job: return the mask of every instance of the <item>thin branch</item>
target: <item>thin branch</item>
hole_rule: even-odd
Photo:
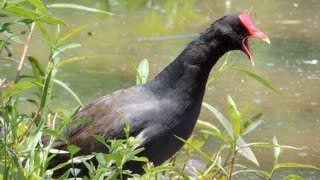
[[[222,167],[225,167],[229,160],[231,156],[232,153],[231,150],[227,157],[224,163],[222,164],[224,165],[220,165],[222,166],[220,167],[219,167],[219,168],[212,177],[212,179],[214,179],[219,175],[222,170],[222,169],[221,167]],[[227,176],[229,175],[227,174],[226,174]]]
[[[185,170],[185,169],[188,159],[189,155],[185,156],[184,162],[182,167],[181,170],[182,174]],[[178,180],[180,180],[180,176],[181,177],[179,174]],[[187,153],[187,152],[186,151],[186,153]]]
[[[32,119],[30,124],[29,122],[28,128],[27,126],[26,131],[25,130],[19,138],[18,141],[19,142],[21,143],[23,141],[24,137],[28,135],[29,131],[31,131],[31,126],[34,125],[35,120],[37,119],[40,113],[40,109],[38,109],[38,110],[34,117]]]
[[[16,74],[15,83],[17,83],[19,79],[20,74],[22,67],[23,64],[26,56],[27,52],[30,42],[31,37],[35,26],[35,22],[32,22],[30,30],[26,39],[26,40],[23,52],[21,57],[20,60],[19,66],[18,66]]]
[[[236,143],[234,143],[233,146],[231,157],[230,165],[229,174],[229,180],[233,179],[232,178],[232,174],[235,160],[236,152]]]
[[[175,155],[170,159],[169,163],[172,163],[172,166],[175,167],[177,158],[177,154]],[[169,178],[169,180],[172,180],[173,179],[173,175],[174,174],[170,173]],[[157,173],[155,176],[157,177]]]

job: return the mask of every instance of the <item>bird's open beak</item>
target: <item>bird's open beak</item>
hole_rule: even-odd
[[[254,62],[252,58],[252,56],[250,52],[248,40],[249,37],[257,38],[270,44],[270,41],[268,37],[258,29],[254,26],[248,14],[245,13],[241,13],[239,16],[239,18],[241,22],[247,29],[249,33],[249,35],[245,38],[244,39],[242,45],[242,51],[246,54],[248,58],[251,62],[254,67]]]

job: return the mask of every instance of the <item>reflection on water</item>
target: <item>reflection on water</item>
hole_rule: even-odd
[[[88,24],[89,28],[75,36],[73,40],[82,44],[82,48],[73,51],[64,56],[88,56],[89,60],[73,64],[63,68],[58,78],[68,83],[85,103],[118,89],[130,86],[135,83],[134,72],[131,66],[144,58],[148,58],[151,65],[152,78],[166,65],[175,58],[192,38],[188,36],[202,31],[214,20],[228,13],[239,12],[252,8],[252,15],[256,25],[268,35],[272,42],[271,47],[252,39],[250,43],[256,66],[252,67],[241,52],[232,52],[229,59],[237,65],[259,74],[281,90],[281,94],[270,92],[252,79],[236,72],[227,72],[208,88],[205,101],[222,110],[226,107],[226,96],[230,94],[241,107],[253,101],[252,114],[263,112],[264,123],[259,130],[248,137],[249,141],[264,141],[271,142],[272,136],[277,136],[280,143],[299,147],[308,146],[309,148],[302,151],[285,151],[285,160],[294,161],[300,163],[309,163],[316,166],[320,166],[320,113],[320,53],[320,36],[319,29],[320,15],[319,11],[320,3],[314,0],[292,2],[283,0],[239,1],[202,0],[197,2],[191,7],[183,7],[186,11],[191,8],[196,15],[190,15],[190,19],[176,19],[160,15],[160,20],[155,24],[156,18],[149,15],[150,8],[133,10],[124,15],[122,11],[112,18],[83,12],[58,10],[54,12],[65,19],[70,28]],[[47,52],[43,42],[39,42],[39,33],[35,33],[30,53],[46,62]],[[268,166],[273,163],[271,150],[258,150],[258,160],[263,161]],[[0,71],[13,79],[13,72],[16,65],[9,62],[0,62]],[[57,103],[71,108],[76,104],[67,93],[61,92],[62,96]],[[148,41],[141,41],[142,38],[158,37],[159,36],[175,36],[179,38],[172,38]],[[204,110],[201,115],[201,119],[209,120],[218,124],[210,114]],[[311,176],[320,178],[320,174]],[[221,61],[217,66],[221,65]]]

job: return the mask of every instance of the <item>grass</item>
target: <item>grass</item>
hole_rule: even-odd
[[[80,98],[64,83],[56,78],[59,68],[63,68],[65,64],[71,63],[87,58],[83,56],[64,59],[63,52],[82,46],[69,40],[71,36],[86,27],[79,27],[61,35],[60,29],[65,23],[50,13],[50,8],[71,8],[85,11],[113,15],[110,13],[81,5],[59,4],[51,4],[47,6],[39,0],[13,2],[1,1],[0,5],[3,11],[3,16],[10,17],[8,21],[0,24],[0,29],[3,36],[0,42],[0,52],[7,51],[10,55],[10,43],[23,44],[23,49],[14,81],[0,76],[0,179],[51,179],[54,171],[68,165],[82,163],[89,169],[89,176],[82,179],[110,179],[121,178],[125,175],[132,175],[132,179],[232,179],[244,173],[249,173],[262,179],[272,179],[275,173],[283,169],[290,168],[320,170],[315,166],[290,162],[281,162],[279,158],[285,149],[302,149],[280,144],[275,136],[269,143],[263,142],[247,143],[246,136],[254,131],[262,122],[260,113],[252,117],[247,117],[251,104],[242,108],[238,108],[231,96],[226,97],[228,110],[227,115],[222,114],[214,107],[207,103],[203,103],[203,107],[208,109],[212,113],[212,117],[218,120],[223,128],[218,128],[211,123],[199,120],[197,124],[199,131],[195,132],[187,141],[177,137],[186,144],[181,151],[163,165],[155,167],[149,162],[143,169],[147,172],[142,176],[134,174],[123,168],[124,163],[128,161],[139,161],[148,162],[146,158],[136,156],[142,149],[136,149],[137,140],[129,136],[129,126],[125,127],[126,139],[108,140],[101,136],[95,136],[96,139],[107,147],[110,153],[93,153],[87,156],[77,156],[78,147],[69,143],[67,138],[62,136],[61,132],[73,125],[76,126],[91,121],[87,119],[79,120],[75,125],[70,123],[82,104]],[[32,56],[26,57],[34,28],[38,28],[42,34],[42,38],[48,45],[50,52],[47,67],[42,67],[37,58]],[[274,167],[270,170],[254,169],[239,163],[237,159],[241,156],[257,165],[260,165],[252,148],[268,148],[274,152]],[[80,106],[73,109],[52,109],[53,85],[58,85],[73,96]],[[58,151],[50,148],[57,139],[65,141],[68,145],[67,151],[61,152],[70,154],[70,161],[49,169],[48,165],[50,160]],[[208,85],[225,72],[233,69],[253,78],[272,91],[277,92],[275,88],[263,78],[244,69],[233,66],[227,62],[210,78]],[[136,67],[137,75],[136,80],[138,84],[147,83],[149,71],[149,61],[145,59]],[[21,110],[23,92],[28,94],[32,88],[33,95],[25,100],[37,107],[37,111],[26,113]],[[189,160],[195,158],[200,159],[204,166],[203,168],[192,167],[192,174],[186,170]],[[80,169],[71,168],[58,179],[65,179],[78,176]],[[203,147],[213,138],[219,141],[216,149],[208,152]],[[119,1],[124,6],[129,6],[134,8],[143,6],[143,0],[132,4]],[[32,68],[32,74],[20,74],[24,64]],[[303,179],[298,174],[284,174],[284,179]],[[46,28],[46,24],[56,25],[56,31],[51,34]],[[44,134],[48,136],[50,140],[47,146],[43,145],[41,139]],[[14,31],[15,27],[22,24],[28,31]],[[182,11],[195,16],[190,10],[188,5],[184,5]],[[163,7],[169,9],[174,2],[167,0]],[[167,18],[176,19],[175,14],[169,14]],[[92,162],[95,158],[98,162],[98,166],[94,166]],[[28,36],[24,42],[19,38],[24,35]],[[183,0],[177,3],[183,4]]]

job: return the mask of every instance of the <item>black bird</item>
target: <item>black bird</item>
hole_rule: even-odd
[[[139,155],[146,157],[156,166],[159,165],[174,155],[183,146],[183,142],[176,138],[176,136],[186,139],[189,137],[193,130],[199,114],[205,90],[206,83],[211,69],[222,55],[231,50],[242,50],[248,57],[251,61],[251,56],[248,45],[248,38],[251,37],[257,38],[270,43],[268,37],[259,30],[254,27],[248,14],[244,13],[229,15],[223,17],[215,22],[196,39],[191,42],[174,61],[170,64],[152,80],[145,84],[120,90],[108,95],[104,96],[81,109],[75,117],[73,121],[85,118],[93,120],[87,124],[72,129],[68,135],[71,143],[81,148],[79,155],[91,154],[93,152],[100,152],[107,153],[107,149],[92,136],[96,134],[104,136],[107,139],[113,139],[124,138],[124,118],[130,127],[130,135],[135,137],[141,142],[141,146],[145,148]],[[133,173],[144,174],[142,167],[143,163],[131,162],[125,168],[130,169]],[[51,161],[50,166],[53,167],[59,163],[67,161],[69,157],[62,155],[58,155]],[[52,148],[65,150],[66,146],[62,141],[58,141]]]

